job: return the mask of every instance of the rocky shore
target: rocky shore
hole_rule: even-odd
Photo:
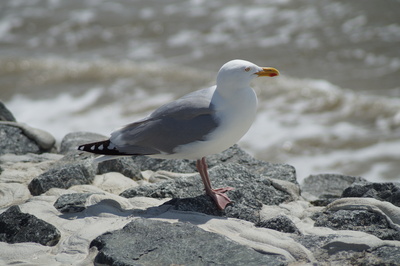
[[[215,186],[232,186],[236,189],[227,193],[234,202],[223,211],[218,210],[210,198],[204,194],[200,177],[196,172],[194,162],[189,160],[161,160],[144,157],[127,157],[95,164],[93,155],[77,151],[76,147],[83,143],[106,138],[95,133],[77,132],[66,134],[59,146],[49,133],[17,122],[11,112],[0,101],[0,265],[218,265],[400,265],[400,183],[371,183],[360,177],[326,174],[309,176],[302,185],[298,184],[294,167],[284,164],[274,164],[258,160],[247,154],[236,145],[220,154],[209,156],[210,178]]]

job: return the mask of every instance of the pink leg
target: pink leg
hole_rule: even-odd
[[[203,158],[196,161],[196,165],[198,172],[199,172],[203,182],[205,189],[207,195],[211,196],[214,201],[219,209],[223,210],[231,201],[225,193],[225,192],[235,189],[231,187],[220,188],[216,189],[212,189],[208,174],[207,166],[204,156]]]

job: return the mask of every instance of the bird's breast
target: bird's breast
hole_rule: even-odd
[[[253,90],[251,90],[234,97],[226,99],[219,96],[214,97],[212,101],[213,107],[215,111],[214,115],[218,125],[215,130],[206,135],[203,140],[181,145],[174,150],[174,154],[171,154],[164,158],[176,158],[199,159],[205,156],[222,152],[239,141],[249,129],[253,122],[256,114],[257,102],[257,98]]]
[[[220,103],[220,108],[216,108],[216,116],[219,122],[219,127],[212,134],[223,142],[227,148],[239,141],[242,136],[248,131],[254,121],[256,113],[257,105],[257,99],[256,95],[252,89],[251,90],[242,92],[237,95],[232,99],[228,99]]]

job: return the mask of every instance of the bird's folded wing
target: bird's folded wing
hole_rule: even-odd
[[[214,130],[218,125],[218,121],[215,116],[215,110],[207,97],[200,97],[185,97],[160,107],[145,119],[128,125],[112,133],[110,140],[117,148],[118,150],[127,154],[138,154],[138,150],[145,151],[147,155],[152,154],[164,153],[173,154],[175,149],[179,146],[198,141],[206,140],[206,136]]]

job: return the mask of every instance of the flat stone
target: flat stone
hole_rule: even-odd
[[[103,234],[91,242],[90,247],[96,246],[99,251],[95,259],[95,264],[108,265],[285,265],[284,257],[278,255],[262,254],[250,248],[238,244],[220,235],[205,231],[192,224],[186,223],[171,223],[147,219],[136,219],[125,226],[123,229]]]
[[[59,242],[61,235],[58,229],[52,225],[30,214],[24,213],[21,212],[19,207],[15,205],[11,207],[4,212],[0,214],[0,241],[5,242],[12,244],[14,243],[33,242],[38,243],[42,245],[49,246],[54,246]]]

